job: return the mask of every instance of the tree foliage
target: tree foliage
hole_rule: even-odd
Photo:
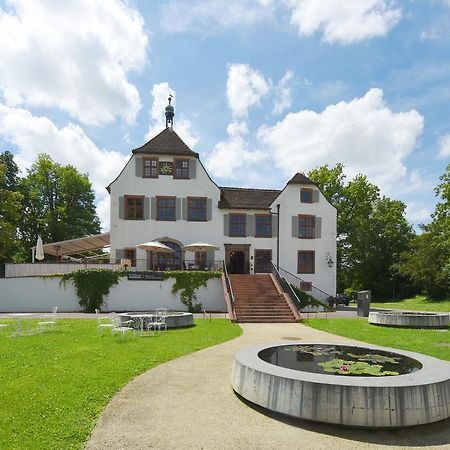
[[[10,173],[7,165],[3,163],[3,153],[0,157],[0,243],[0,262],[2,263],[12,258],[17,246],[17,225],[21,215],[21,210],[22,194],[11,189],[15,186],[11,182]]]
[[[440,201],[438,202],[432,215],[432,220],[430,224],[421,226],[423,233],[415,237],[410,246],[409,251],[402,253],[399,268],[400,272],[410,278],[414,282],[416,286],[423,290],[430,296],[436,298],[444,297],[450,295],[450,164],[446,167],[446,171],[440,178],[441,183],[435,189],[436,196],[440,197]]]
[[[413,235],[412,230],[405,217],[406,206],[400,201],[381,196],[379,188],[368,181],[366,176],[358,175],[347,183],[344,168],[341,163],[333,167],[325,165],[311,171],[308,176],[318,184],[323,194],[338,209],[337,228],[337,257],[338,291],[348,288],[353,290],[370,289],[376,297],[385,297],[400,294],[408,286],[396,270],[400,253],[406,249]]]
[[[87,175],[81,174],[71,165],[63,166],[53,161],[49,155],[41,154],[28,171],[27,176],[20,180],[20,189],[24,197],[23,206],[23,217],[20,224],[20,232],[24,254],[28,255],[30,247],[34,245],[39,234],[45,242],[55,242],[97,233],[100,231],[100,223],[95,210],[93,189]]]

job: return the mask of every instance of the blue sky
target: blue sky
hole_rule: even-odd
[[[60,2],[53,0],[0,0],[0,149],[13,151],[23,171],[44,151],[63,164],[71,163],[83,172],[90,172],[103,225],[108,230],[109,199],[104,188],[119,172],[134,148],[141,145],[164,127],[163,111],[169,91],[175,95],[175,130],[200,156],[218,185],[281,188],[296,171],[306,172],[318,165],[344,162],[349,178],[363,172],[389,196],[406,202],[408,219],[414,224],[427,222],[436,202],[433,190],[450,159],[450,0],[307,0],[127,1],[75,0]]]

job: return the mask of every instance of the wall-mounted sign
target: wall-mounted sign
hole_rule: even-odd
[[[134,280],[155,281],[162,281],[164,280],[163,273],[161,272],[139,271],[129,271],[127,274],[127,279],[130,280]]]
[[[172,175],[173,173],[173,162],[162,161],[162,163],[160,160],[159,167],[159,171],[160,175]]]

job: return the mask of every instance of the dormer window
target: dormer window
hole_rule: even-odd
[[[189,179],[189,159],[175,159],[174,162],[174,168],[173,177],[177,179]]]
[[[143,177],[146,178],[158,178],[159,174],[159,162],[158,158],[143,158]]]

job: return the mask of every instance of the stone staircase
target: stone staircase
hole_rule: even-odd
[[[283,295],[279,293],[270,275],[271,274],[243,275],[231,274],[230,278],[235,300],[235,313],[237,322],[273,322],[277,323],[284,322],[295,322],[296,319],[290,307],[286,301]]]

